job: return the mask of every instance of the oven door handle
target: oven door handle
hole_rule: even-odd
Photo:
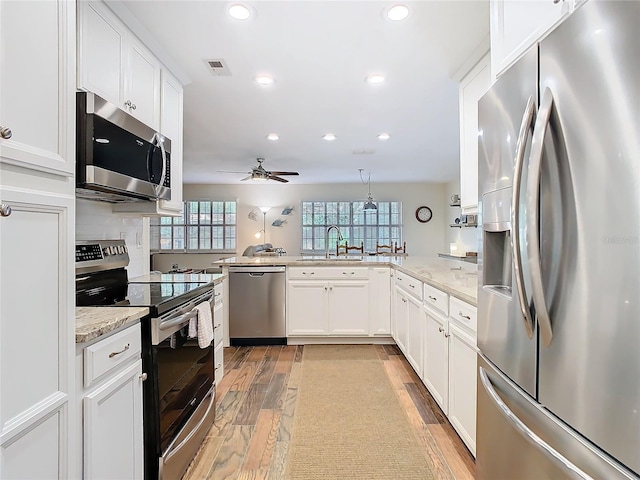
[[[181,448],[190,441],[193,436],[198,432],[207,418],[208,418],[209,414],[215,403],[215,389],[212,388],[207,395],[203,400],[203,403],[207,397],[211,397],[211,400],[204,414],[198,423],[180,443],[176,446],[170,445],[164,457],[165,461],[166,462],[177,453],[178,453]]]
[[[181,324],[186,323],[192,318],[198,315],[198,311],[194,309],[176,318],[164,321],[159,326],[159,330],[167,330]]]

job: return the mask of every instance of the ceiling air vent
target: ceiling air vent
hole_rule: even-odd
[[[352,151],[352,154],[357,155],[371,155],[375,153],[375,150],[369,149],[356,149]]]
[[[219,76],[231,76],[231,73],[225,63],[223,59],[213,59],[209,60],[205,60],[214,75]]]

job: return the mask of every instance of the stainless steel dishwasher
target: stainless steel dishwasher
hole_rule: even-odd
[[[285,266],[238,266],[229,268],[229,330],[230,342],[231,346],[256,345],[286,345],[285,312]]]

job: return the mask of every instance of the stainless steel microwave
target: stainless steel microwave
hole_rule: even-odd
[[[76,134],[76,197],[116,203],[138,201],[151,201],[171,198],[171,141],[124,111],[93,93],[79,91],[76,96],[77,103],[76,114],[77,129]]]

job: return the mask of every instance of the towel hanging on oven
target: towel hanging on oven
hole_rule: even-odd
[[[210,345],[214,338],[213,329],[213,322],[211,309],[211,305],[209,301],[205,301],[193,307],[197,312],[196,316],[192,317],[189,324],[189,337],[198,338],[198,344],[200,348],[206,348]]]

